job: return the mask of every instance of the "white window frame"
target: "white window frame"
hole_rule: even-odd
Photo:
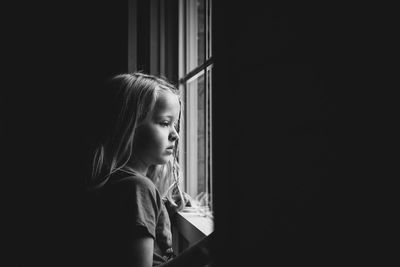
[[[197,60],[197,9],[194,5],[197,1],[185,0],[179,0],[179,47],[178,51],[179,61],[178,67],[179,89],[182,95],[182,100],[191,108],[182,107],[183,120],[181,122],[181,132],[179,145],[181,172],[183,175],[183,180],[181,183],[181,188],[194,198],[198,192],[198,174],[197,170],[198,154],[197,134],[198,118],[198,94],[196,82],[191,85],[190,91],[186,87],[189,82],[194,81],[203,74],[205,86],[211,85],[207,71],[212,68],[212,58],[209,59],[205,56],[203,64],[198,67]],[[214,222],[212,217],[205,216],[197,210],[185,209],[178,213],[172,228],[174,249],[176,252],[180,252],[188,246],[192,245],[214,231]],[[206,171],[207,193],[212,197],[212,190],[210,178],[212,179],[211,152],[212,143],[210,130],[211,126],[211,94],[207,94],[206,98],[208,97],[205,107],[206,112],[205,133],[207,140],[205,140],[206,150],[205,158],[209,160],[205,164]],[[211,47],[207,46],[208,43],[206,39],[205,53],[211,54]],[[191,19],[187,20],[186,12],[190,12]],[[206,0],[206,5],[210,5],[211,0]],[[190,36],[186,34],[188,26],[189,28]],[[212,200],[208,204],[212,209]],[[181,237],[187,241],[182,243]],[[194,58],[196,62],[190,61]],[[205,88],[205,95],[207,92],[207,88]],[[187,53],[191,54],[187,58]],[[204,32],[207,33],[207,27]]]
[[[179,65],[178,74],[180,79],[179,88],[182,93],[182,95],[190,109],[183,110],[185,119],[182,126],[185,132],[181,137],[181,151],[185,151],[184,158],[182,161],[182,172],[185,178],[182,186],[185,191],[194,198],[198,193],[198,174],[197,170],[198,166],[197,125],[198,120],[197,99],[198,101],[197,90],[197,84],[191,84],[191,90],[186,90],[185,84],[194,80],[204,74],[204,83],[207,88],[208,80],[210,76],[207,72],[209,68],[212,68],[212,58],[205,57],[202,65],[198,66],[197,61],[197,53],[198,49],[197,40],[197,16],[196,1],[192,0],[180,0],[179,7],[180,8],[179,15]],[[205,164],[206,171],[207,192],[210,196],[212,193],[211,181],[212,177],[211,154],[211,147],[212,145],[211,134],[206,134],[210,131],[211,125],[211,95],[207,95],[207,99],[206,116],[206,127],[205,131],[206,159],[210,159]],[[211,54],[211,50],[208,44],[208,39],[206,41],[205,52]],[[182,77],[190,77],[182,82]],[[210,2],[206,0],[206,9]],[[190,20],[186,15],[188,13]],[[211,16],[211,12],[207,15]],[[211,38],[206,35],[206,38]]]

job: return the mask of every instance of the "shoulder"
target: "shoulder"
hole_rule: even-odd
[[[149,178],[139,174],[135,175],[126,175],[111,177],[110,182],[111,185],[123,185],[124,187],[131,188],[136,188],[149,190],[152,192],[156,192],[158,191],[155,185]]]
[[[157,188],[153,182],[148,177],[138,174],[133,175],[124,173],[122,174],[120,173],[111,177],[108,183],[108,188],[115,194],[119,195],[120,198],[125,195],[130,198],[134,198],[136,202],[141,202],[145,199],[149,200],[154,203],[155,206],[159,207],[161,203],[161,196]]]

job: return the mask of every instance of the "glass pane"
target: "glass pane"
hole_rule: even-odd
[[[206,112],[205,105],[205,91],[204,74],[198,78],[197,82],[198,86],[197,95],[197,117],[198,121],[197,130],[197,146],[198,166],[197,171],[198,175],[197,188],[197,194],[207,191],[206,172],[206,140],[205,121],[206,115],[205,117]]]
[[[197,0],[197,18],[198,24],[197,22],[198,27],[197,36],[197,50],[198,52],[197,65],[200,65],[204,63],[205,51],[205,4],[205,0]]]
[[[207,140],[206,134],[207,134],[206,121],[207,111],[205,101],[206,101],[205,80],[204,71],[203,71],[186,83],[186,103],[185,107],[186,111],[186,135],[186,169],[187,185],[186,187],[189,194],[194,198],[207,192],[207,156],[206,152]]]
[[[200,65],[204,63],[205,53],[205,36],[205,0],[190,0],[187,7],[186,12],[186,20],[187,24],[186,31],[186,73],[188,73]]]
[[[207,46],[207,59],[211,58],[212,56],[212,0],[208,0],[207,5],[207,9],[206,13],[208,26],[207,24],[207,42],[206,40]]]

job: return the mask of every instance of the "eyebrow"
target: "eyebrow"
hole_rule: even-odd
[[[175,117],[171,115],[159,115],[154,117],[158,118],[156,119],[167,118],[172,119]]]

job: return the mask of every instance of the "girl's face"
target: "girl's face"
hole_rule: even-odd
[[[175,143],[179,138],[176,128],[178,122],[180,107],[178,96],[168,91],[160,91],[158,95],[153,109],[149,112],[144,120],[137,126],[134,139],[133,147],[133,151],[135,159],[139,160],[147,166],[158,164],[165,164],[170,160],[173,154]]]

